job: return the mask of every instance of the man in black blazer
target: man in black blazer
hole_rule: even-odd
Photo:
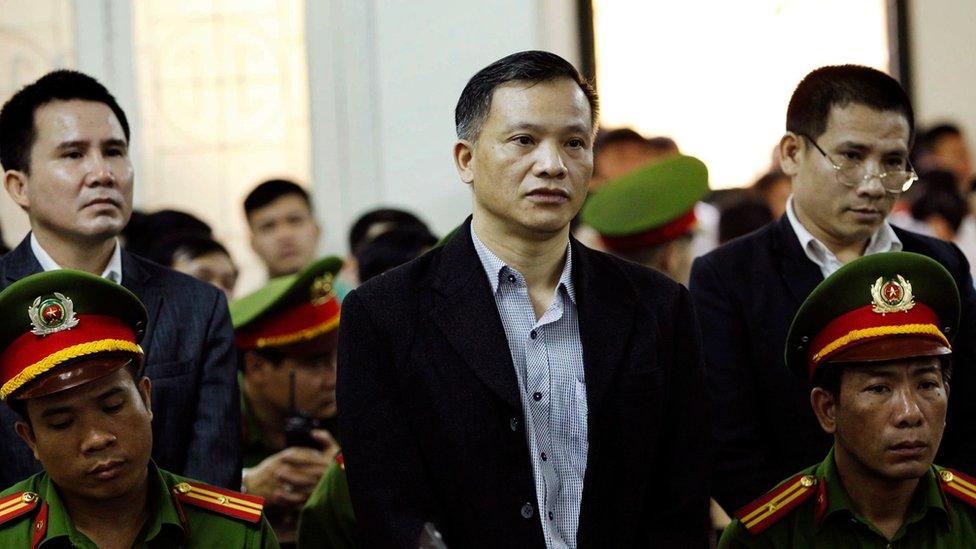
[[[808,402],[809,386],[789,373],[784,364],[785,340],[795,312],[816,285],[840,266],[864,254],[903,250],[923,254],[940,261],[952,274],[962,296],[962,334],[958,334],[949,418],[939,462],[971,472],[976,466],[976,432],[972,419],[976,413],[973,363],[976,338],[976,297],[967,261],[955,245],[892,227],[885,220],[896,198],[915,180],[908,154],[914,128],[912,106],[900,85],[886,74],[861,66],[836,66],[814,70],[797,86],[787,112],[787,131],[778,146],[783,170],[792,178],[793,192],[784,217],[758,231],[733,241],[698,259],[693,266],[690,287],[704,335],[707,379],[713,411],[714,462],[713,496],[731,513],[825,454],[833,441],[822,432]]]
[[[129,131],[125,115],[109,92],[91,77],[72,71],[54,71],[18,92],[0,110],[0,161],[4,169],[4,183],[9,195],[27,212],[33,231],[11,252],[0,259],[0,286],[4,287],[30,274],[64,267],[88,271],[122,284],[136,294],[147,307],[149,319],[142,345],[146,353],[145,374],[153,380],[153,457],[161,468],[233,489],[240,487],[240,409],[232,331],[225,296],[214,287],[120,250],[117,236],[131,215],[133,171],[128,152]],[[6,408],[0,414],[0,485],[12,484],[42,469],[26,445],[18,443],[13,428],[16,416]]]
[[[433,523],[450,547],[594,547],[707,546],[707,421],[698,332],[687,290],[651,270],[588,249],[569,237],[569,223],[583,202],[591,173],[596,96],[572,65],[548,52],[519,52],[496,62],[471,77],[455,109],[458,134],[454,155],[459,175],[474,191],[474,212],[446,245],[361,286],[345,299],[340,334],[338,402],[350,492],[362,542],[367,547],[416,547],[425,523]]]

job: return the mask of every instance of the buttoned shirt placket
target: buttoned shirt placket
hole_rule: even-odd
[[[587,409],[581,341],[571,276],[571,251],[567,246],[567,257],[553,301],[537,321],[522,273],[507,266],[480,241],[472,230],[472,236],[490,282],[509,345],[518,380],[520,398],[525,416],[526,433],[534,475],[539,513],[547,548],[575,548],[588,444],[586,427]]]

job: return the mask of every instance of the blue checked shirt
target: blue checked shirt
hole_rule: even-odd
[[[537,321],[523,275],[509,267],[481,242],[472,228],[472,239],[488,278],[507,338],[518,381],[536,489],[538,515],[541,520],[547,548],[575,548],[588,447],[587,424],[587,407],[582,344],[580,339],[574,288],[571,278],[571,250],[567,244],[566,260],[553,301]]]

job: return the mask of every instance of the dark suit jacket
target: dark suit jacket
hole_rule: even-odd
[[[363,546],[415,548],[423,523],[434,521],[450,547],[522,548],[545,547],[538,511],[525,519],[520,512],[527,502],[536,509],[536,497],[516,374],[501,320],[484,271],[471,241],[469,220],[445,246],[363,285],[345,298],[340,333],[338,384],[340,419],[350,490]],[[707,484],[707,422],[698,331],[687,290],[659,274],[587,248],[573,240],[572,257],[587,389],[589,450],[578,534],[579,547],[706,546]]]
[[[147,308],[149,321],[142,345],[146,353],[145,374],[152,380],[153,438],[153,458],[162,469],[206,482],[234,489],[240,488],[240,407],[233,336],[225,296],[213,286],[123,251],[122,256],[122,285],[137,295]],[[41,465],[12,429],[17,416],[9,407],[3,405],[0,409],[0,430],[3,442],[0,446],[0,485],[9,486],[40,470]],[[0,283],[2,287],[42,269],[31,249],[29,235],[12,251],[0,259]]]
[[[694,261],[690,286],[703,333],[707,383],[713,412],[713,496],[731,513],[801,469],[822,460],[833,441],[818,425],[809,401],[810,385],[806,380],[794,376],[785,368],[784,356],[787,331],[800,304],[823,279],[820,268],[807,258],[786,216],[751,234],[735,240]],[[928,255],[943,264],[953,276],[962,295],[962,323],[954,341],[955,366],[951,386],[948,425],[937,463],[973,472],[976,467],[976,425],[974,418],[976,395],[973,346],[976,341],[976,297],[967,261],[956,245],[894,228],[906,251]]]

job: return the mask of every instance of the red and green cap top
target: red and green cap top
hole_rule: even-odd
[[[697,223],[694,212],[695,204],[709,192],[708,171],[704,163],[694,156],[675,155],[637,169],[604,184],[588,198],[581,211],[581,221],[595,229],[608,249],[619,252],[630,252],[668,242],[693,230]]]
[[[30,398],[49,394],[74,387],[108,374],[125,364],[126,360],[82,360],[120,354],[133,358],[144,354],[140,344],[147,322],[146,308],[136,296],[120,285],[86,272],[64,269],[31,275],[13,283],[0,293],[0,349],[0,400]]]
[[[875,362],[945,355],[952,353],[951,339],[955,336],[960,319],[960,297],[953,278],[943,266],[926,256],[905,252],[888,252],[865,256],[845,265],[817,286],[800,307],[792,323],[787,340],[786,365],[795,373],[812,380],[819,369],[830,363]]]
[[[333,255],[313,262],[297,273],[273,279],[260,289],[231,303],[230,311],[237,347],[246,350],[286,346],[314,339],[330,332],[338,327],[340,316],[340,303],[333,286],[334,280],[342,266],[342,260]]]

